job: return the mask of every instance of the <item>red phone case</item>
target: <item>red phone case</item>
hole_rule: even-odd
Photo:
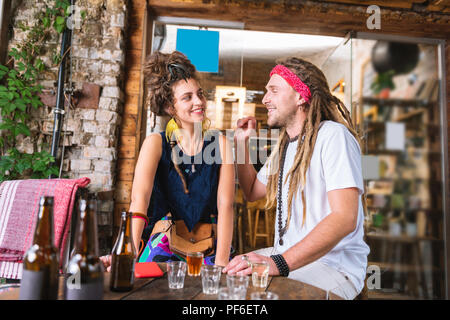
[[[142,263],[136,263],[135,266],[135,277],[138,278],[156,277],[160,277],[164,274],[156,262],[144,262]]]

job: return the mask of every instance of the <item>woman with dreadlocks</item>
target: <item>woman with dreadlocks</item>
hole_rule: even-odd
[[[231,145],[224,136],[208,129],[209,122],[205,115],[206,99],[198,81],[194,65],[182,53],[175,51],[169,54],[157,52],[148,57],[144,66],[144,72],[151,111],[158,116],[171,116],[164,132],[150,134],[142,144],[135,170],[129,211],[133,213],[132,227],[134,244],[138,253],[139,244],[142,251],[138,262],[162,262],[184,260],[191,244],[204,249],[205,258],[203,263],[224,266],[229,262],[232,236],[235,177]],[[212,247],[208,246],[210,238],[216,240]],[[105,266],[109,267],[109,258],[103,258]],[[175,237],[181,241],[175,246]],[[172,225],[176,232],[171,234]]]
[[[288,58],[275,66],[271,73],[263,101],[268,111],[268,126],[281,129],[277,146],[258,174],[249,163],[247,141],[257,124],[254,117],[239,119],[235,137],[238,152],[240,144],[245,147],[246,162],[237,166],[239,182],[247,201],[253,201],[266,197],[266,208],[276,208],[274,247],[261,249],[246,255],[237,256],[224,268],[223,272],[246,274],[251,273],[251,261],[266,260],[271,268],[268,274],[286,276],[328,290],[347,299],[354,299],[363,288],[369,249],[364,240],[363,182],[361,164],[360,140],[355,130],[349,113],[341,101],[331,94],[324,73],[312,64],[299,58]]]

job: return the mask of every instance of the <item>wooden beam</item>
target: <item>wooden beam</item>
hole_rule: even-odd
[[[119,159],[118,162],[118,180],[123,181],[133,181],[136,161],[135,159]]]
[[[129,204],[131,200],[131,196],[132,182],[130,181],[120,181],[116,183],[115,195],[116,203],[123,204]]]
[[[120,138],[120,146],[118,154],[118,158],[121,159],[134,159],[136,156],[135,149],[136,141],[136,137],[135,135],[129,136],[122,135]]]
[[[127,136],[136,135],[137,131],[137,115],[125,113],[123,116],[121,130],[121,135],[123,135]]]
[[[244,0],[229,1],[225,2],[218,0],[190,0],[189,2],[176,0],[148,0],[149,5],[155,16],[167,16],[242,22],[245,23],[245,29],[252,30],[338,36],[345,36],[349,31],[368,32],[416,37],[424,37],[450,39],[449,15],[436,12],[416,12],[412,10],[396,9],[387,9],[381,8],[381,30],[367,30],[366,22],[370,15],[366,11],[368,5],[354,5],[312,1],[292,2]]]
[[[388,0],[321,0],[320,2],[336,3],[343,4],[348,4],[364,6],[376,5],[380,7],[410,9],[414,3],[423,3],[427,1],[425,0],[411,0],[407,1],[399,0],[392,0],[394,1]]]
[[[127,70],[140,70],[141,66],[141,59],[142,49],[138,49],[132,48],[134,49],[130,49],[126,51],[126,59],[125,66]]]

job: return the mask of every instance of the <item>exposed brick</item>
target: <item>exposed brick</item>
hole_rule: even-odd
[[[77,159],[73,159],[75,160],[71,160],[70,163],[71,170],[78,171],[87,171],[91,170],[91,160],[83,159],[84,160]]]
[[[112,172],[114,163],[110,161],[100,160],[94,160],[93,163],[94,163],[94,167],[96,172],[110,173]]]
[[[80,119],[72,118],[68,118],[66,121],[65,125],[66,127],[64,128],[68,131],[77,132],[79,132],[81,128],[81,123]]]
[[[99,105],[99,109],[109,110],[112,111],[117,112],[121,112],[122,110],[123,105],[118,99],[112,98],[101,97],[100,100]]]
[[[96,119],[97,121],[108,122],[116,123],[117,119],[117,112],[115,112],[107,110],[103,110],[99,109],[96,113]]]
[[[95,139],[95,146],[98,147],[106,147],[106,148],[111,146],[110,138],[109,138],[105,136],[96,136]]]
[[[95,120],[95,118],[96,110],[90,109],[84,109],[80,110],[80,118],[84,120]]]
[[[98,128],[97,123],[98,122],[92,121],[83,121],[83,123],[82,128],[84,132],[91,133],[96,133]]]
[[[72,51],[73,57],[84,58],[86,58],[86,60],[89,56],[89,48],[84,48],[77,46],[75,46]]]
[[[111,16],[111,26],[116,27],[121,27],[121,28],[125,27],[125,17],[124,13],[119,13]]]
[[[101,148],[93,147],[87,146],[89,147],[84,148],[84,152],[83,154],[85,158],[90,159],[99,159],[112,161],[117,159],[117,152],[115,149],[111,148]]]
[[[116,98],[121,99],[122,97],[122,93],[119,87],[115,86],[105,86],[103,89],[102,96],[105,97]]]

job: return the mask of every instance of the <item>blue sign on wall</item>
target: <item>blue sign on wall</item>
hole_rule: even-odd
[[[219,65],[219,32],[216,31],[181,29],[177,29],[177,33],[176,50],[181,52],[187,56],[199,72],[208,72],[217,73]]]

